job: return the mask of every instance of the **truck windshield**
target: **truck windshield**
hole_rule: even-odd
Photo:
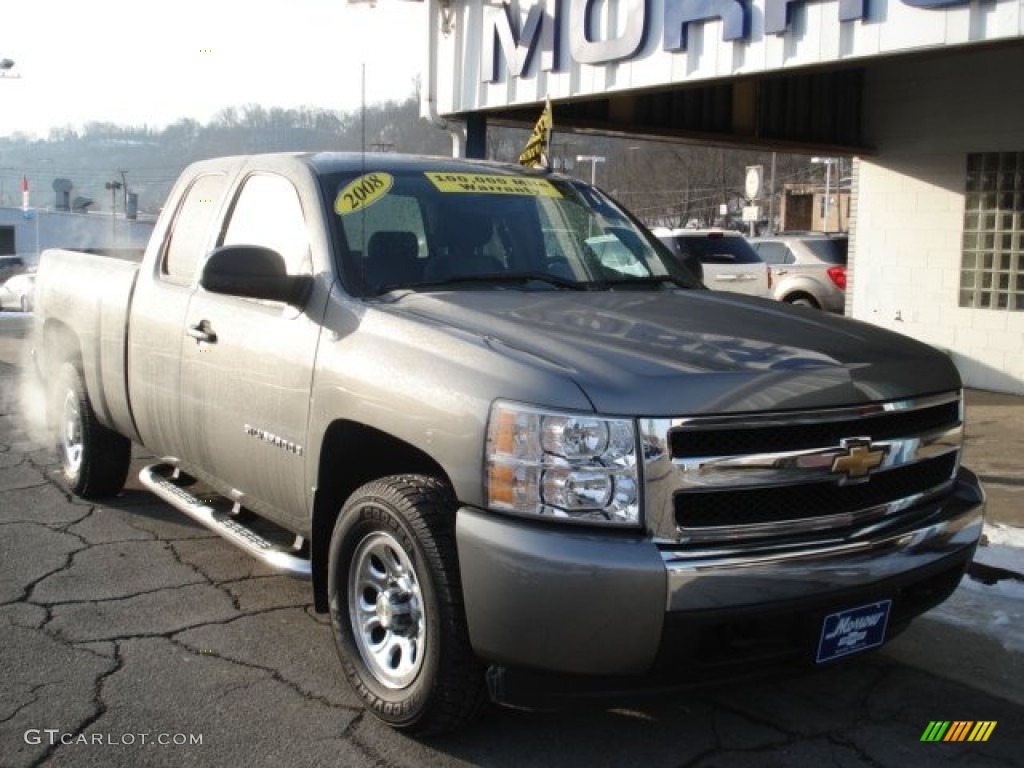
[[[667,250],[627,212],[597,189],[573,179],[515,173],[498,168],[475,172],[417,170],[387,171],[331,175],[323,180],[333,203],[334,220],[344,282],[359,295],[372,296],[396,289],[590,290],[659,289],[666,287],[700,288],[690,273],[677,266]]]

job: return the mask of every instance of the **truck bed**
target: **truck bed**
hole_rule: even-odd
[[[46,341],[35,348],[45,350],[48,359],[35,361],[46,381],[56,374],[60,352],[72,346],[71,357],[80,363],[96,414],[100,422],[125,435],[134,435],[126,381],[126,368],[128,313],[142,252],[131,249],[120,249],[108,255],[50,248],[42,253],[36,288],[36,332]]]

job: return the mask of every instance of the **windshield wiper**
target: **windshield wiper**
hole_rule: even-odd
[[[603,280],[597,282],[592,285],[598,288],[613,288],[621,286],[642,285],[655,285],[665,283],[670,283],[676,287],[684,289],[694,289],[696,286],[689,284],[678,278],[670,275],[651,275],[647,276],[641,276],[627,277]]]
[[[671,275],[653,276],[636,276],[589,282],[579,282],[547,273],[531,272],[491,272],[469,275],[457,275],[435,280],[383,285],[378,289],[383,293],[398,290],[414,291],[435,289],[464,284],[484,283],[491,284],[513,284],[521,287],[531,282],[538,282],[561,289],[579,291],[596,291],[612,289],[617,287],[648,286],[670,283],[676,287],[684,289],[693,289],[697,287]]]
[[[546,273],[524,272],[491,272],[468,275],[456,275],[436,280],[386,286],[386,290],[406,289],[415,291],[421,289],[437,288],[465,283],[510,283],[518,285],[524,285],[530,282],[539,282],[562,289],[573,290],[589,290],[589,285]]]

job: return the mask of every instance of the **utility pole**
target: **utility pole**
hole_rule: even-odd
[[[126,171],[118,169],[121,176],[123,188],[123,210],[127,218],[128,204],[128,196],[129,192],[127,183],[126,178]]]

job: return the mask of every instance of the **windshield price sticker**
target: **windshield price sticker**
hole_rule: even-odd
[[[546,179],[487,174],[427,172],[426,176],[439,191],[449,193],[472,193],[541,196],[557,198],[562,197],[561,193]]]
[[[334,211],[340,215],[347,215],[365,209],[386,195],[393,185],[394,179],[391,174],[380,172],[373,172],[356,178],[342,189],[338,194],[334,206]]]

